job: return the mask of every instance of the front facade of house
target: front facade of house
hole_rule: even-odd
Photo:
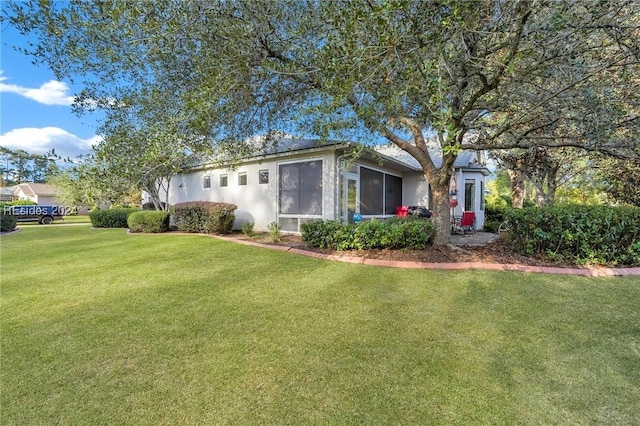
[[[169,201],[170,205],[190,201],[211,201],[232,203],[238,206],[234,228],[238,229],[246,222],[253,222],[256,230],[265,232],[271,222],[279,223],[283,232],[299,232],[301,223],[319,220],[353,220],[354,214],[359,213],[363,219],[393,217],[398,206],[406,205],[430,207],[429,187],[420,169],[405,161],[371,151],[367,151],[356,160],[350,160],[351,145],[342,144],[317,145],[315,141],[303,140],[285,140],[279,151],[272,154],[242,162],[235,169],[219,168],[205,166],[193,167],[173,177],[170,186]],[[456,169],[460,180],[465,182],[464,202],[459,208],[472,207],[478,218],[477,227],[482,228],[484,221],[484,210],[483,194],[485,173],[480,168],[467,170],[461,167]]]
[[[23,183],[15,186],[13,193],[13,198],[16,200],[27,200],[32,201],[40,205],[54,205],[58,204],[56,197],[57,195],[57,189],[50,185],[42,183]]]

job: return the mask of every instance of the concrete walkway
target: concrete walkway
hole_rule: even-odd
[[[469,246],[480,247],[485,245],[497,239],[499,235],[487,232],[476,231],[475,233],[459,234],[452,234],[450,238],[451,243],[456,246]]]

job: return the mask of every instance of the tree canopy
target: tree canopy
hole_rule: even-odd
[[[487,0],[472,2],[447,0],[432,2],[403,0],[285,1],[258,0],[199,2],[168,1],[135,3],[129,1],[50,3],[44,2],[14,3],[10,20],[20,30],[38,35],[30,54],[52,67],[59,76],[85,76],[86,87],[78,106],[114,109],[152,89],[176,104],[181,112],[174,128],[209,138],[215,146],[238,155],[251,147],[241,144],[250,136],[276,129],[322,137],[349,137],[363,141],[385,138],[413,156],[421,165],[433,191],[437,244],[446,243],[449,226],[448,187],[455,155],[463,148],[484,149],[528,149],[535,146],[574,147],[629,158],[639,157],[640,85],[640,3],[633,0],[614,2],[590,1]],[[426,138],[435,137],[444,155],[441,165],[431,161]]]

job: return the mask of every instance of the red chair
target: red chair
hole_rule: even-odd
[[[456,218],[452,224],[452,228],[453,232],[461,232],[465,233],[469,232],[473,234],[475,233],[475,212],[471,211],[466,211],[462,213],[462,217]]]
[[[407,217],[408,215],[409,210],[408,206],[397,206],[396,209],[396,216],[399,217]]]

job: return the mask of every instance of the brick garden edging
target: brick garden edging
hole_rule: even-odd
[[[577,268],[570,268],[535,266],[515,264],[503,264],[476,262],[442,263],[436,263],[405,261],[397,261],[377,259],[371,259],[355,256],[343,255],[331,255],[309,251],[293,247],[264,244],[257,242],[232,238],[219,235],[207,235],[222,240],[250,246],[279,250],[315,258],[373,266],[391,267],[413,269],[456,270],[480,270],[511,271],[568,275],[573,275],[595,277],[628,276],[640,276],[640,267],[622,268],[589,267]]]

